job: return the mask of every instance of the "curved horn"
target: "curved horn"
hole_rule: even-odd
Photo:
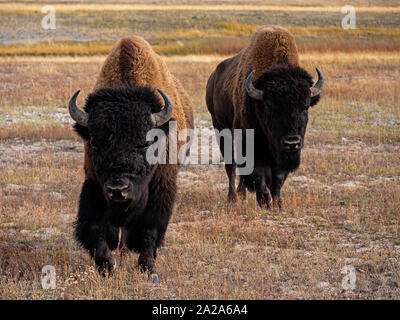
[[[79,108],[76,104],[76,100],[81,90],[77,90],[71,97],[69,101],[69,113],[73,120],[74,120],[79,124],[86,127],[88,126],[87,121],[88,123],[88,114],[84,111]]]
[[[251,98],[258,100],[262,100],[263,94],[263,90],[256,89],[253,84],[251,78],[252,80],[252,77],[255,72],[254,69],[248,76],[245,83],[247,92]]]
[[[321,93],[322,90],[324,85],[324,77],[321,71],[316,67],[315,69],[316,69],[318,75],[318,79],[316,83],[310,88],[311,92],[311,97],[313,97]]]
[[[154,113],[151,115],[153,123],[154,123],[154,127],[158,127],[162,125],[168,121],[172,116],[173,110],[173,104],[172,102],[166,93],[164,93],[161,89],[157,89],[158,93],[159,92],[163,98],[165,103],[164,107],[160,112],[156,113]]]

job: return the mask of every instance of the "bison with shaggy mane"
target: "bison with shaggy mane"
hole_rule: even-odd
[[[265,26],[256,31],[252,37],[249,45],[236,55],[221,62],[211,75],[207,83],[206,102],[212,117],[214,128],[220,131],[224,129],[254,129],[254,169],[252,174],[240,176],[238,191],[242,197],[246,198],[246,190],[255,191],[259,206],[269,206],[271,201],[277,206],[281,207],[280,191],[289,172],[296,170],[300,163],[300,156],[301,150],[304,145],[304,137],[308,120],[308,109],[319,101],[324,82],[323,74],[316,68],[318,75],[318,81],[313,85],[312,78],[307,71],[300,67],[297,49],[293,36],[284,28],[272,26]],[[235,188],[236,165],[234,161],[225,165],[226,172],[229,180],[228,200],[236,202],[237,196]],[[224,157],[224,141],[220,141],[220,148]],[[234,143],[229,158],[233,158]]]
[[[75,129],[84,140],[85,154],[85,180],[81,191],[78,216],[76,221],[75,232],[76,239],[87,249],[101,272],[112,271],[116,264],[111,250],[124,247],[139,252],[139,264],[142,269],[152,271],[155,263],[157,249],[162,243],[173,208],[177,191],[177,175],[180,164],[151,164],[146,157],[146,151],[152,141],[147,141],[147,133],[154,128],[164,130],[167,149],[168,147],[170,122],[174,121],[174,127],[179,131],[193,127],[193,114],[188,97],[178,80],[171,75],[165,64],[145,40],[139,37],[128,37],[122,39],[115,45],[104,63],[93,92],[87,98],[84,111],[77,107],[76,102],[79,90],[72,96],[69,103],[69,113],[76,122]]]

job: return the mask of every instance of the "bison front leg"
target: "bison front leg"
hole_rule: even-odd
[[[75,226],[75,237],[80,244],[86,249],[87,249],[94,260],[99,271],[103,276],[107,271],[110,272],[116,268],[116,263],[110,249],[110,245],[114,248],[117,244],[117,239],[114,239],[112,227],[107,224],[106,219],[106,202],[102,195],[102,191],[98,185],[88,179],[83,185],[80,198],[78,217]]]
[[[256,198],[258,203],[260,207],[264,207],[265,205],[268,209],[271,205],[271,198],[272,200],[271,194],[269,189],[266,185],[265,182],[260,182],[258,186],[256,182]]]
[[[116,268],[116,261],[105,239],[101,237],[98,237],[95,242],[95,245],[94,252],[91,251],[91,254],[95,261],[97,267],[100,273],[104,276],[105,276],[107,272],[112,273]],[[96,227],[92,229],[97,229]]]
[[[269,208],[271,204],[271,194],[269,189],[267,185],[266,176],[265,171],[266,173],[266,168],[262,167],[256,167],[253,172],[254,182],[255,183],[256,197],[257,201],[260,207],[264,207],[265,205],[268,209]]]
[[[78,219],[75,232],[77,240],[82,244],[84,248],[88,250],[91,256],[94,260],[99,272],[104,275],[108,272],[113,272],[116,267],[116,262],[114,257],[106,240],[107,236],[107,228],[104,224],[100,224],[88,221],[84,221],[83,219]]]
[[[152,210],[146,214],[147,219],[146,220],[141,235],[138,264],[142,271],[148,271],[152,274],[155,270],[155,263],[157,255],[157,248],[159,248],[163,242],[170,217],[172,215],[173,207],[173,202],[167,201],[165,202],[161,201],[155,205]],[[175,195],[169,194],[173,197],[168,197],[168,201],[175,197]]]
[[[281,209],[282,207],[282,201],[280,195],[280,191],[288,175],[288,172],[278,171],[274,171],[272,175],[272,180],[271,191],[273,206],[275,208]]]
[[[146,216],[140,238],[139,258],[138,260],[139,266],[142,271],[148,271],[151,273],[155,273],[155,263],[157,255],[157,248],[159,248],[163,242],[170,217],[172,215],[175,192],[172,192],[167,198],[160,201],[152,203],[145,215]]]
[[[237,202],[237,196],[235,184],[236,176],[236,164],[234,158],[234,141],[231,141],[229,148],[226,148],[229,150],[225,150],[225,138],[217,139],[223,159],[224,159],[225,163],[225,170],[228,178],[229,186],[228,196],[227,198],[228,202]],[[214,128],[220,131],[224,130],[224,126],[219,125],[213,118]]]
[[[237,196],[235,183],[236,179],[236,164],[234,158],[234,146],[233,142],[232,142],[227,155],[225,152],[225,143],[224,139],[220,139],[219,145],[221,149],[225,163],[225,168],[229,183],[228,200],[230,202],[236,202],[237,200]]]
[[[232,164],[225,164],[225,168],[228,178],[229,182],[228,201],[231,202],[236,202],[237,200],[237,196],[235,187],[236,173],[236,164],[234,163]]]
[[[140,268],[144,271],[148,271],[154,273],[157,249],[162,244],[173,209],[176,197],[177,189],[176,181],[177,177],[178,167],[170,164],[166,171],[165,166],[162,171],[160,168],[154,173],[152,180],[149,185],[148,196],[149,201],[143,214],[143,219],[136,227],[136,236],[133,232],[131,237],[128,241],[128,247],[136,248],[135,243],[139,244],[138,250],[140,254],[138,262]],[[135,239],[139,240],[136,243]]]
[[[146,229],[143,234],[142,243],[139,257],[138,262],[140,267],[143,272],[148,271],[151,273],[154,271],[157,252],[157,239],[159,234],[157,229],[153,228],[154,229]]]

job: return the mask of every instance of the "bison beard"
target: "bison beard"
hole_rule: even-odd
[[[294,171],[299,167],[300,163],[300,151],[299,151],[295,153],[281,153],[281,157],[279,161],[280,165],[280,167],[289,172]]]

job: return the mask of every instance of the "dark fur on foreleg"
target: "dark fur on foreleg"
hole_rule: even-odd
[[[90,180],[86,180],[83,185],[80,198],[78,217],[75,223],[75,238],[84,248],[88,250],[91,256],[94,260],[98,268],[100,273],[104,275],[106,271],[111,272],[115,269],[115,260],[111,252],[117,245],[117,229],[107,224],[106,213],[106,202],[102,196],[100,186]]]

